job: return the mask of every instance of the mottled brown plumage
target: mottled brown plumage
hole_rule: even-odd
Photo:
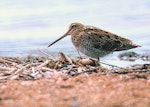
[[[138,47],[140,46],[133,44],[131,40],[124,38],[109,32],[105,31],[93,26],[86,26],[80,23],[72,23],[70,26],[68,31],[61,37],[52,43],[47,47],[49,47],[55,43],[68,35],[71,35],[72,42],[78,51],[80,51],[86,55],[91,57],[99,59],[99,57],[102,57],[110,53],[115,51],[119,51],[126,50]]]

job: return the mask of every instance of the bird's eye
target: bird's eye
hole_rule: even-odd
[[[76,25],[72,25],[72,28],[76,28],[77,26]]]

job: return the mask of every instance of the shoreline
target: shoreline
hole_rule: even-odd
[[[150,64],[134,65],[129,66],[131,67],[121,68],[113,66],[110,68],[106,68],[100,65],[96,61],[91,59],[87,59],[71,58],[60,52],[60,57],[57,59],[53,59],[49,57],[37,57],[33,56],[21,57],[0,57],[0,106],[5,107],[11,106],[20,107],[20,105],[23,107],[34,107],[32,106],[39,107],[43,106],[46,107],[61,107],[59,106],[68,107],[87,107],[85,106],[93,107],[97,107],[101,106],[106,107],[112,107],[116,106],[123,107],[140,107],[141,105],[145,107],[149,107],[150,105],[149,101],[150,97]]]
[[[97,60],[90,59],[88,58],[82,59],[74,57],[75,58],[69,57],[63,53],[60,52],[59,58],[54,58],[48,54],[42,51],[41,50],[46,57],[29,56],[23,57],[0,57],[0,69],[1,73],[0,80],[7,79],[17,79],[21,78],[27,80],[33,79],[34,80],[44,78],[51,78],[51,76],[56,75],[61,75],[74,76],[79,75],[85,73],[93,73],[93,72],[105,74],[109,73],[113,73],[112,74],[117,71],[119,73],[124,72],[128,73],[137,72],[149,72],[149,67],[150,63],[138,64],[134,64],[126,67],[122,67],[116,66],[115,65],[102,62],[98,62]],[[149,60],[149,56],[141,56],[133,52],[128,53],[120,54],[119,57],[122,60],[128,61],[132,61],[132,62],[140,58],[148,62]]]

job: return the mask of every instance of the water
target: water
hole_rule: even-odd
[[[150,54],[150,44],[149,40],[150,28],[150,4],[149,0],[127,0],[125,3],[121,1],[114,2],[113,0],[109,0],[109,2],[101,0],[99,1],[95,0],[91,1],[83,1],[79,0],[73,1],[64,0],[63,2],[59,1],[45,0],[41,2],[40,0],[22,0],[20,1],[16,0],[10,1],[12,0],[2,0],[0,6],[0,56],[9,56],[13,57],[20,56],[20,57],[29,55],[38,56],[43,56],[43,54],[38,50],[41,49],[55,57],[57,56],[59,52],[63,52],[70,56],[78,56],[76,50],[72,44],[70,38],[68,37],[62,40],[50,48],[46,47],[53,41],[66,32],[70,23],[75,22],[80,22],[87,25],[93,25],[108,31],[113,32],[126,38],[133,40],[133,42],[142,46],[143,47],[131,50],[141,54]],[[117,62],[119,61],[117,57],[119,53],[118,52],[109,55],[101,60],[108,63],[119,65],[129,65],[129,62],[126,64],[126,62]],[[146,62],[139,61],[133,63],[150,63]]]
[[[0,52],[0,56],[24,56],[28,55],[41,56],[41,52],[39,52],[40,49],[51,54],[57,54],[59,52],[63,52],[69,55],[77,55],[77,54],[76,50],[71,41],[71,37],[69,36],[56,43],[52,46],[48,48],[48,45],[56,39],[45,38],[41,39],[33,38],[35,39],[26,39],[10,40],[0,40],[0,44],[1,48]],[[149,49],[150,44],[149,39],[148,41],[146,37],[146,40],[142,39],[142,41],[146,41],[139,45],[143,46],[141,47],[129,50],[127,51],[134,51],[140,54],[146,54],[150,53],[150,47]],[[117,55],[114,53],[118,53],[118,54],[123,52],[125,51],[121,51],[119,52],[115,52],[110,56]],[[140,41],[137,39],[133,41]]]
[[[75,57],[79,56],[75,48],[71,42],[70,37],[70,36],[58,42],[52,46],[48,48],[47,46],[55,39],[48,39],[46,38],[42,40],[43,39],[38,39],[14,40],[4,40],[0,41],[0,46],[3,46],[1,47],[0,56],[2,56],[18,57],[28,56],[26,55],[39,56],[45,56],[44,54],[39,51],[39,50],[43,50],[45,52],[49,54],[55,58],[59,56],[58,52],[62,52],[69,56],[73,56],[71,57],[77,56]],[[121,67],[126,66],[133,64],[137,64],[150,63],[150,62],[142,61],[143,60],[138,60],[134,62],[121,61],[118,59],[118,55],[123,52],[127,52],[126,51],[122,51],[120,52],[115,52],[103,58],[101,58],[101,61],[107,63],[119,66]],[[150,54],[150,50],[149,45],[150,47],[150,42],[145,40],[146,41],[142,43],[144,44],[139,44],[143,47],[139,48],[130,50],[127,51],[135,51],[136,53],[143,54]]]

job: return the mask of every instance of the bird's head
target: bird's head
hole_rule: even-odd
[[[77,32],[78,30],[83,28],[85,26],[80,23],[72,23],[69,27],[68,31],[62,36],[53,42],[47,47],[49,47],[60,40],[69,35],[71,35]]]

